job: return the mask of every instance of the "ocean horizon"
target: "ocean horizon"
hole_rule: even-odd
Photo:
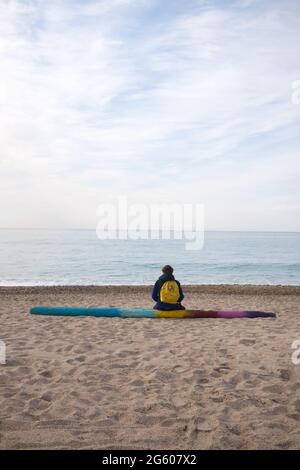
[[[153,283],[160,274],[161,265],[172,264],[177,278],[184,284],[235,284],[300,285],[300,232],[212,231],[205,232],[203,248],[199,250],[185,250],[186,239],[172,239],[108,240],[98,240],[95,230],[81,229],[0,229],[0,286],[84,285],[148,285]]]

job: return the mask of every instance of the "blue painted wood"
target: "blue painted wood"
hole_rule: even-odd
[[[121,317],[121,309],[115,308],[91,308],[69,307],[46,307],[41,306],[37,307],[33,307],[31,310],[31,314],[49,315],[70,316],[90,316]]]
[[[31,308],[31,314],[47,315],[70,316],[85,316],[108,317],[133,317],[139,318],[143,317],[154,318],[155,316],[155,310],[151,309],[131,309],[109,308],[94,308],[90,307],[86,308],[76,307],[47,307],[40,306]]]

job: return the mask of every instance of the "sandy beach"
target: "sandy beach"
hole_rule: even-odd
[[[300,338],[300,287],[242,286],[184,286],[186,297],[184,304],[190,308],[259,310],[274,311],[277,315],[277,319],[127,319],[113,318],[30,316],[29,309],[36,305],[142,307],[151,307],[150,286],[118,287],[0,287],[0,339],[6,342],[7,363],[0,366],[0,449],[100,449],[300,449],[300,367],[291,362],[292,342]]]

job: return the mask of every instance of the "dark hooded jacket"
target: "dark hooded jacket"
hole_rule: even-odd
[[[160,301],[160,292],[161,288],[166,281],[175,281],[178,285],[180,295],[178,301],[178,305],[184,299],[184,295],[180,284],[179,281],[176,280],[172,274],[168,275],[162,274],[156,282],[153,288],[152,294],[152,298],[156,303],[156,308],[160,310],[175,310],[176,308],[176,304],[171,304],[165,303]]]

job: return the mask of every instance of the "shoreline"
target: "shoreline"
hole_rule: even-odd
[[[54,293],[61,294],[65,292],[70,293],[83,293],[83,292],[95,294],[118,293],[123,294],[129,292],[136,294],[140,292],[144,294],[150,292],[151,294],[152,285],[125,285],[57,285],[23,286],[0,286],[0,295],[23,294],[41,294]],[[192,294],[196,293],[200,294],[223,294],[256,295],[300,295],[300,286],[288,285],[265,285],[243,284],[182,284],[183,292]]]

